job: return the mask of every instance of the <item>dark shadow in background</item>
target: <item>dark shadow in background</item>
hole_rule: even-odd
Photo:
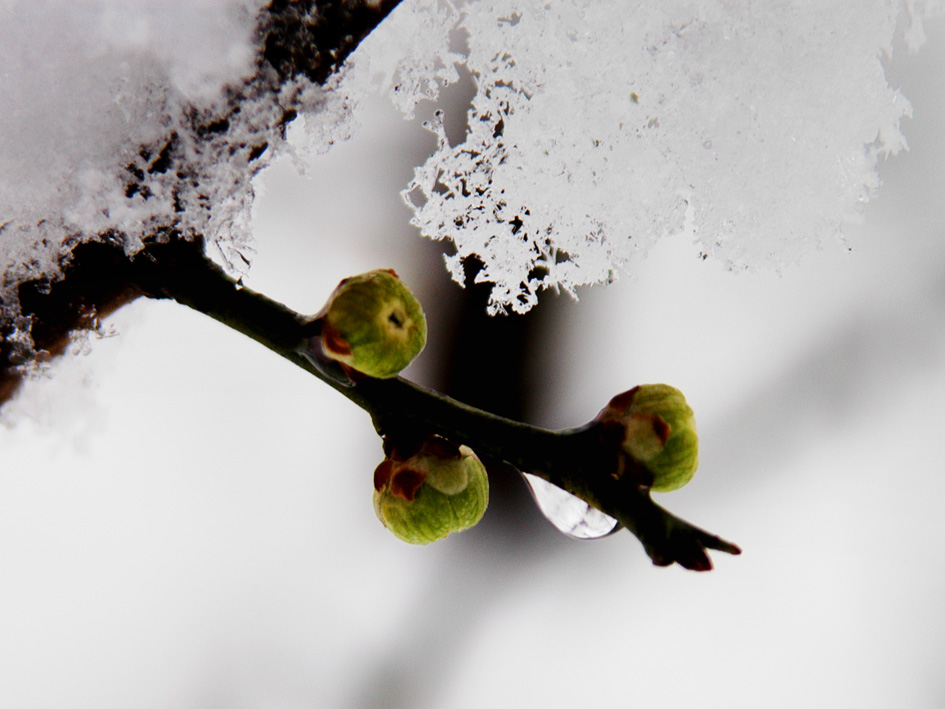
[[[403,615],[403,627],[379,650],[374,665],[365,665],[363,693],[353,699],[351,707],[411,707],[434,706],[443,684],[461,658],[464,645],[487,616],[494,602],[517,590],[533,570],[544,563],[548,554],[572,542],[564,538],[540,515],[519,473],[503,463],[486,459],[490,480],[490,505],[482,522],[475,528],[450,539],[451,555],[443,560],[426,590]],[[425,355],[438,364],[429,384],[460,401],[513,419],[529,421],[536,398],[531,370],[539,359],[566,356],[558,350],[537,352],[566,310],[560,297],[549,296],[526,315],[488,317],[485,310],[491,286],[471,283],[477,264],[468,264],[466,289],[448,280],[441,262],[441,244],[430,244],[431,278],[436,280],[437,296],[449,303],[449,307],[436,309],[447,319],[431,325],[449,333],[443,350]]]

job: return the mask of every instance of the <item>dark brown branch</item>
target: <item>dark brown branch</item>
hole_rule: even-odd
[[[386,435],[438,434],[541,477],[579,497],[616,519],[638,537],[656,565],[678,563],[688,569],[707,570],[712,568],[706,549],[714,549],[738,555],[737,547],[674,516],[652,501],[648,490],[632,482],[646,475],[615,475],[618,451],[608,430],[594,422],[575,429],[551,431],[490,414],[399,378],[386,380],[360,379],[349,386],[332,376],[302,353],[312,332],[308,319],[257,293],[239,286],[213,263],[187,249],[171,244],[151,249],[148,259],[135,259],[135,277],[148,296],[173,299],[206,314],[251,337],[329,384],[370,414],[377,432]]]

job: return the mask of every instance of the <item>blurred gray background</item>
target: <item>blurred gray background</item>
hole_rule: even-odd
[[[433,144],[432,136],[379,100],[368,108],[361,132],[300,174],[284,160],[260,180],[254,227],[258,248],[247,284],[302,312],[315,312],[341,277],[377,267],[394,267],[419,295],[430,319],[431,343],[406,375],[476,405],[552,428],[583,424],[616,393],[639,383],[666,381],[683,389],[698,415],[701,467],[689,487],[658,500],[677,514],[742,545],[742,557],[713,556],[717,569],[705,575],[651,567],[637,540],[625,532],[592,543],[567,540],[541,517],[515,472],[493,464],[491,506],[480,527],[426,548],[397,542],[373,516],[371,473],[383,455],[367,415],[307,374],[234,332],[172,303],[137,302],[107,323],[113,336],[76,343],[77,354],[53,365],[4,415],[15,423],[0,432],[0,707],[480,707],[484,706],[823,707],[945,707],[945,463],[945,96],[945,23],[937,21],[919,56],[898,49],[887,65],[889,80],[911,100],[916,115],[903,126],[912,150],[882,165],[884,187],[843,243],[830,244],[783,273],[733,274],[699,256],[685,237],[666,240],[616,285],[584,290],[579,301],[549,293],[528,317],[485,318],[483,290],[449,282],[441,258],[448,245],[420,240],[398,195]],[[469,85],[450,89],[446,100],[468,101]]]

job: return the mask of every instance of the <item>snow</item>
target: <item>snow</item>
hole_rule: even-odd
[[[460,6],[435,0],[407,0],[365,41],[325,91],[307,84],[284,87],[307,113],[290,135],[301,157],[331,148],[357,130],[356,108],[371,92],[384,91],[407,118],[460,76],[460,65],[476,80],[464,141],[451,144],[438,112],[428,124],[438,144],[402,191],[422,235],[454,244],[446,266],[458,281],[473,256],[483,264],[475,279],[493,284],[491,312],[529,310],[543,288],[565,289],[612,280],[667,235],[689,233],[700,255],[716,257],[733,269],[781,268],[839,235],[878,191],[877,161],[906,148],[899,122],[910,114],[910,102],[886,81],[882,64],[899,24],[910,47],[923,42],[922,18],[942,10],[943,2],[778,2],[624,2],[478,0]],[[100,0],[92,2],[0,3],[0,305],[6,318],[16,318],[16,284],[26,279],[57,276],[61,257],[77,241],[117,236],[131,255],[162,229],[204,236],[231,269],[246,269],[252,247],[249,222],[254,196],[252,177],[267,165],[280,142],[277,100],[242,97],[240,113],[230,112],[232,96],[252,74],[256,51],[253,32],[262,0],[203,0],[191,3]],[[227,118],[218,136],[205,129]],[[176,169],[162,169],[169,153]]]
[[[224,161],[220,155],[233,143],[261,140],[258,115],[249,110],[219,141],[200,139],[200,131],[228,109],[228,89],[239,85],[254,69],[254,31],[260,0],[206,0],[174,4],[157,0],[100,0],[93,2],[0,3],[0,227],[0,300],[6,317],[17,311],[15,287],[22,280],[58,275],[60,260],[74,243],[109,236],[120,239],[127,253],[134,254],[155,230],[175,228],[183,234],[203,233],[223,248],[238,247],[247,240],[246,223],[252,196],[250,167],[244,153]],[[186,162],[189,175],[172,168],[176,162]]]
[[[252,69],[251,33],[254,18],[249,4],[216,0],[179,4],[140,1],[131,3],[91,2],[10,3],[0,8],[4,69],[0,97],[3,104],[0,161],[4,215],[25,227],[33,216],[49,219],[61,214],[61,228],[91,231],[107,224],[128,228],[133,221],[104,217],[102,204],[92,207],[103,190],[125,188],[114,172],[134,160],[137,149],[163,139],[188,105],[206,109],[220,101],[223,86],[238,80]]]
[[[881,0],[853,5],[842,2],[730,3],[523,2],[485,1],[466,5],[460,26],[466,31],[469,48],[465,63],[477,81],[465,141],[451,146],[438,118],[429,125],[438,137],[438,149],[417,172],[404,194],[414,210],[413,221],[426,237],[452,240],[457,253],[446,260],[455,279],[463,280],[462,262],[475,256],[484,263],[476,281],[494,283],[491,310],[528,311],[542,288],[562,288],[573,294],[577,286],[610,281],[662,238],[680,232],[691,234],[701,254],[716,257],[733,269],[780,268],[841,233],[844,224],[858,220],[863,206],[878,190],[877,161],[907,147],[898,126],[911,110],[908,100],[886,82],[881,59],[889,54],[901,6]],[[914,42],[920,41],[920,16],[933,8],[911,6]]]

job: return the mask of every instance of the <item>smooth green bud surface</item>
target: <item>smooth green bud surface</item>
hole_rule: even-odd
[[[395,376],[421,352],[426,342],[426,322],[421,306],[415,297],[394,272],[389,270],[376,270],[343,280],[337,287],[320,315],[322,322],[320,345],[324,355],[345,365],[351,369],[374,378],[390,378]]]
[[[375,471],[374,509],[379,519],[393,534],[402,540],[414,544],[427,544],[443,538],[449,534],[470,528],[480,521],[488,504],[488,477],[482,462],[467,446],[455,446],[444,439],[432,437],[427,439],[417,452],[404,459],[399,459],[397,455],[387,457]]]
[[[652,491],[667,492],[681,488],[691,480],[698,465],[698,441],[694,413],[680,390],[665,384],[649,384],[639,386],[615,397],[598,417],[600,421],[617,422],[624,428],[622,447],[624,453],[650,471],[653,476]]]

